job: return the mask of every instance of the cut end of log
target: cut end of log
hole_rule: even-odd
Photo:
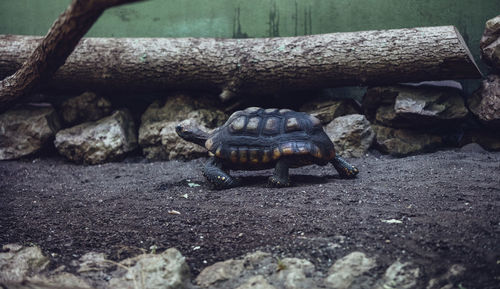
[[[471,78],[484,78],[484,76],[474,59],[474,58],[467,45],[465,41],[462,36],[458,30],[455,26],[452,26],[456,34],[457,38],[461,45],[465,53],[468,56],[470,63],[474,64],[471,67],[475,68],[476,71],[475,72],[476,76]]]

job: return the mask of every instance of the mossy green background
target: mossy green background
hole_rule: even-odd
[[[254,37],[288,36],[336,32],[417,27],[424,26],[455,25],[462,34],[475,58],[479,62],[479,42],[486,21],[500,13],[500,0],[329,0],[251,0],[151,0],[108,9],[89,32],[86,36],[103,37]],[[45,34],[59,14],[68,6],[71,0],[0,0],[0,34],[16,34],[41,35]]]

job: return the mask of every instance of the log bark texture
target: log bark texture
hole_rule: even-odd
[[[481,74],[459,32],[452,26],[326,34],[296,37],[239,39],[186,38],[83,38],[64,65],[56,72],[50,86],[57,88],[76,88],[133,91],[159,91],[169,89],[198,89],[218,91],[224,100],[236,94],[271,93],[277,91],[355,85],[376,85],[415,81],[472,78],[480,78]],[[10,74],[18,68],[40,41],[38,37],[26,36],[2,35],[0,39],[0,77]]]
[[[137,1],[139,0],[73,0],[68,7],[58,18],[53,24],[44,38],[37,41],[32,42],[23,49],[23,55],[18,55],[19,61],[5,73],[0,74],[0,111],[5,109],[8,105],[32,90],[40,83],[50,80],[52,76],[65,61],[72,52],[80,40],[99,17],[105,9],[114,6]],[[3,43],[5,39],[0,39],[0,47],[6,47]],[[15,48],[10,52],[15,54],[19,51]]]

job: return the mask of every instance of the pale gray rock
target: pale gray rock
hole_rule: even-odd
[[[274,258],[269,254],[258,251],[246,255],[239,259],[231,259],[221,262],[219,262],[205,268],[196,278],[196,284],[203,288],[284,288],[288,289],[301,288],[315,288],[315,283],[317,280],[313,278],[315,271],[314,265],[307,260],[295,258],[286,258],[279,260]]]
[[[80,257],[80,258],[77,263],[79,267],[77,271],[79,273],[84,273],[99,270],[105,270],[115,266],[114,264],[110,262],[106,259],[106,255],[103,253],[91,252],[89,252]]]
[[[325,127],[325,131],[333,142],[337,153],[342,156],[347,157],[360,157],[364,155],[370,147],[372,145],[375,135],[370,123],[364,115],[354,114],[336,118]]]
[[[104,117],[110,114],[111,110],[111,102],[107,99],[92,92],[85,92],[78,96],[70,98],[62,103],[61,108],[61,113],[62,119],[65,123],[70,124],[76,124],[91,121],[95,121]]]
[[[325,284],[327,288],[336,289],[345,289],[350,288],[355,279],[364,274],[376,266],[376,262],[375,259],[369,258],[362,252],[353,252],[336,261],[330,268],[328,272],[328,276],[325,280]]]
[[[280,261],[278,272],[274,274],[269,278],[272,280],[276,280],[275,283],[280,284],[280,288],[292,289],[309,288],[313,288],[313,280],[311,277],[315,271],[315,267],[310,261],[302,259],[294,258],[285,258]]]
[[[196,278],[196,284],[203,287],[208,287],[217,283],[240,277],[244,269],[244,260],[229,259],[229,260],[218,262],[214,264],[203,269],[200,273]]]
[[[375,146],[382,152],[397,156],[403,156],[423,152],[430,151],[444,145],[445,141],[442,135],[428,133],[407,129],[400,129],[387,127],[376,125],[372,125],[373,130],[375,133]]]
[[[359,113],[359,106],[354,100],[350,99],[344,99],[342,100],[318,100],[306,103],[299,110],[307,113],[312,115],[316,117],[325,125],[329,123],[334,119],[338,117],[351,114],[355,114]]]
[[[482,85],[478,90],[468,97],[468,104],[469,108],[472,112],[481,122],[490,127],[494,129],[500,129],[500,75],[489,75],[487,79],[483,80]]]
[[[268,281],[261,275],[251,276],[245,283],[236,288],[239,289],[275,289],[277,288],[268,283]]]
[[[148,131],[142,130],[139,131],[139,135],[143,137],[143,140],[147,138],[156,138],[155,143],[158,145],[152,146],[147,146],[143,147],[143,154],[149,159],[158,159],[167,160],[184,158],[185,159],[189,159],[206,156],[207,152],[206,148],[190,142],[188,142],[179,137],[175,130],[175,127],[180,124],[188,125],[193,125],[205,131],[211,131],[191,117],[181,122],[175,121],[157,123],[149,127]]]
[[[223,124],[227,117],[225,113],[212,107],[205,103],[181,94],[170,97],[164,102],[160,101],[156,101],[151,104],[144,113],[141,118],[141,125],[139,129],[139,145],[143,148],[143,153],[148,159],[159,160],[166,160],[182,158],[190,159],[206,155],[206,149],[194,144],[189,143],[181,139],[175,132],[175,126],[180,122],[185,120],[199,124],[200,127],[208,130]]]
[[[400,84],[405,86],[420,87],[436,87],[453,88],[458,90],[461,91],[463,90],[463,87],[460,82],[452,80],[439,80],[437,81],[428,81],[416,82],[402,83]]]
[[[277,265],[269,253],[259,251],[248,253],[248,254],[239,259],[231,259],[213,264],[203,269],[197,277],[196,276],[195,282],[203,288],[235,288],[239,286],[266,286],[268,280],[252,280],[252,277],[258,275],[267,276],[276,271],[277,269]],[[253,288],[251,287],[242,287],[245,288]]]
[[[144,254],[121,261],[120,264],[129,268],[126,270],[118,269],[124,271],[121,277],[113,277],[109,282],[109,286],[112,288],[132,289],[139,288],[176,289],[188,288],[190,280],[190,271],[185,259],[178,250],[174,248],[170,248],[160,254]]]
[[[378,289],[408,289],[417,288],[417,282],[420,275],[420,269],[411,263],[409,262],[401,263],[400,261],[396,261],[389,267],[387,269],[382,279],[380,280],[375,288]]]
[[[51,142],[60,127],[59,119],[55,111],[52,107],[37,107],[27,106],[23,108],[10,110],[0,115],[0,160],[14,159],[35,153],[39,151],[48,145],[51,145]]]
[[[456,286],[459,284],[458,281],[465,273],[466,269],[463,265],[457,264],[453,264],[449,269],[449,270],[440,276],[430,279],[426,289],[448,289],[457,288]]]
[[[485,29],[482,37],[480,41],[481,59],[486,63],[494,67],[495,69],[500,70],[500,15],[487,21],[485,25]]]
[[[46,269],[49,263],[49,259],[43,255],[41,249],[35,246],[29,247],[25,247],[15,244],[8,244],[3,246],[2,251],[0,254],[0,283],[18,283],[33,275],[38,273]]]
[[[128,110],[118,110],[110,116],[106,117],[95,122],[88,122],[66,129],[59,131],[56,135],[54,143],[60,154],[75,162],[82,162],[88,164],[97,164],[118,159],[137,147],[137,139],[134,122],[130,113]]]
[[[364,99],[365,111],[369,119],[386,126],[401,128],[420,128],[424,126],[441,127],[452,125],[461,121],[467,116],[468,112],[463,99],[461,90],[447,86],[425,85],[418,86],[400,85],[395,86],[383,87],[369,89]]]
[[[93,288],[88,282],[81,278],[77,276],[67,272],[60,272],[60,273],[49,275],[37,275],[28,279],[23,281],[20,288],[39,289],[91,289]],[[11,287],[8,288],[11,289]]]

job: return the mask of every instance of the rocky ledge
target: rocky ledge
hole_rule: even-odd
[[[42,288],[46,289],[57,288],[85,289],[98,288],[135,288],[181,289],[214,288],[262,289],[323,288],[336,289],[359,288],[374,288],[379,289],[396,288],[403,289],[420,288],[435,289],[458,288],[456,283],[465,272],[465,267],[460,264],[453,264],[447,271],[423,284],[421,279],[424,268],[420,268],[409,260],[397,259],[379,276],[373,272],[377,265],[377,256],[367,256],[364,252],[355,251],[335,261],[327,272],[318,271],[310,260],[291,257],[281,259],[266,252],[256,251],[237,258],[215,263],[205,268],[196,276],[192,276],[185,259],[177,249],[171,248],[159,253],[153,246],[149,252],[119,261],[111,261],[102,253],[90,252],[73,261],[70,269],[63,266],[49,271],[50,259],[36,246],[26,247],[16,244],[3,245],[0,255],[0,285],[4,288]]]

